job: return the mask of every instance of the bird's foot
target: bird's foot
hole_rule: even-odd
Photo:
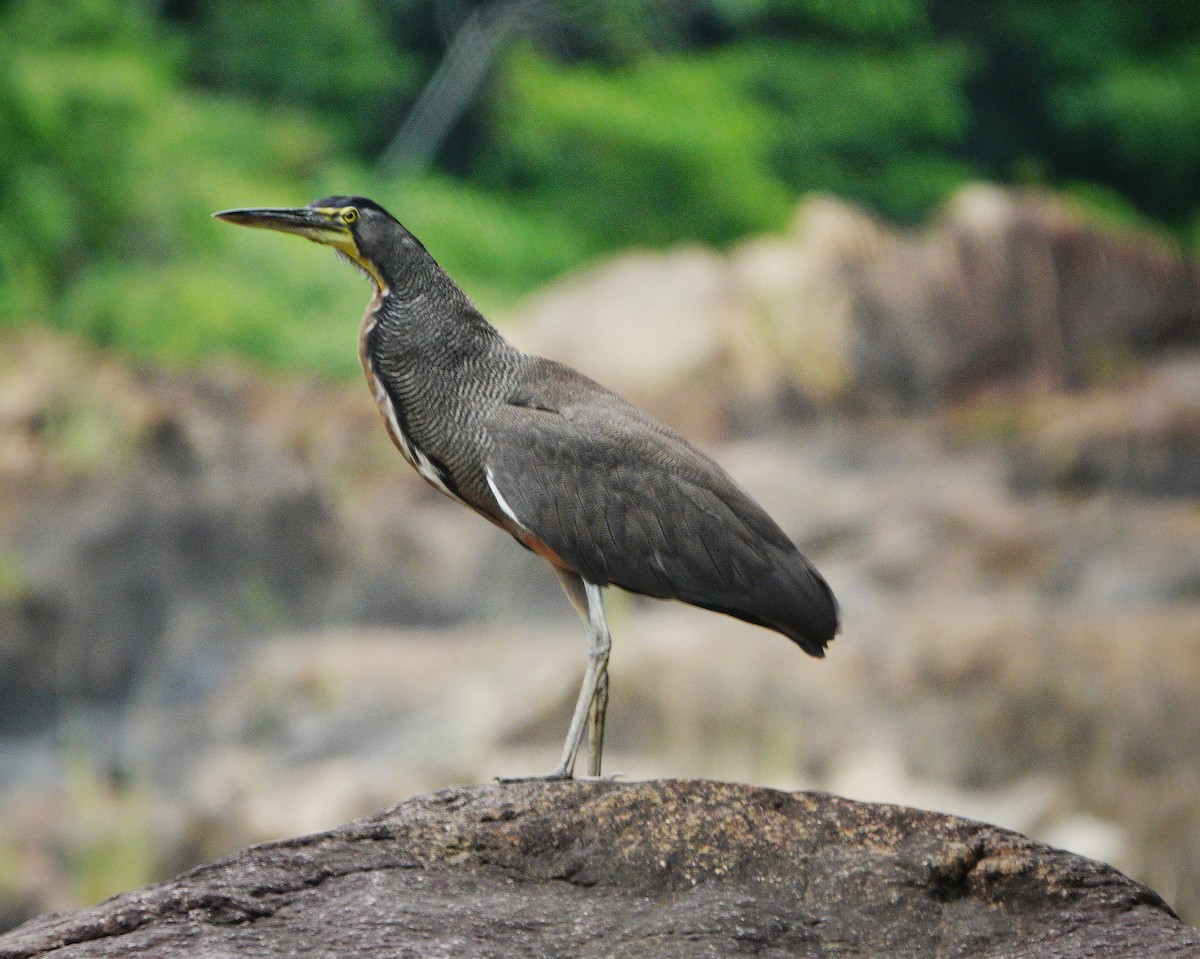
[[[495,776],[495,781],[502,784],[506,784],[526,782],[586,781],[615,781],[627,779],[627,775],[621,772],[610,773],[606,775],[592,776],[575,776],[574,773],[555,770],[548,773],[516,776]]]
[[[502,784],[529,782],[544,782],[567,781],[575,778],[572,772],[555,770],[548,773],[540,774],[531,774],[515,776],[495,776],[495,781]]]

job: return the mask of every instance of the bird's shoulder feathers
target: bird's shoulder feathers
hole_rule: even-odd
[[[576,371],[548,360],[537,360],[489,420],[488,482],[508,517],[536,536],[586,580],[599,585],[614,584],[646,595],[681,599],[780,630],[817,655],[837,628],[837,612],[826,584],[767,513],[712,460],[666,426]]]

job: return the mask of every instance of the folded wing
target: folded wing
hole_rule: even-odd
[[[838,607],[826,582],[767,514],[715,463],[673,432],[581,376],[566,400],[558,403],[553,388],[540,397],[518,394],[489,423],[492,450],[487,463],[488,481],[508,516],[546,544],[583,578],[598,585],[612,584],[649,596],[676,599],[721,612],[784,633],[816,657],[838,631]]]

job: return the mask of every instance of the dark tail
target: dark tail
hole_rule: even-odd
[[[794,546],[789,554],[780,554],[773,571],[746,590],[722,595],[680,596],[684,601],[735,617],[744,621],[771,629],[788,637],[810,655],[823,659],[826,648],[840,630],[840,607],[830,587],[821,575]]]
[[[784,586],[788,590],[787,617],[781,617],[772,626],[795,642],[811,655],[822,659],[826,648],[842,628],[840,608],[829,584],[798,550],[790,559]]]

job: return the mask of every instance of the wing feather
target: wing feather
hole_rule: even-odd
[[[662,598],[674,598],[730,614],[784,633],[817,656],[839,628],[837,607],[829,587],[776,524],[721,468],[677,435],[618,398],[580,377],[590,390],[575,389],[569,403],[515,401],[500,408],[488,425],[491,449],[487,464],[488,478],[519,523],[544,542],[587,581]]]

